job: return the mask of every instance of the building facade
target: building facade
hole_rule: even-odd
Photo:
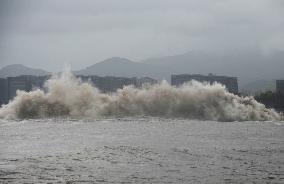
[[[4,104],[8,102],[8,86],[7,79],[0,78],[0,105],[3,104]]]
[[[279,94],[284,95],[284,80],[276,80],[276,92]]]
[[[38,76],[24,75],[22,76],[12,77],[8,77],[7,80],[7,86],[8,99],[11,99],[15,97],[16,95],[17,90],[30,91],[33,89],[38,88],[43,88],[45,81],[51,76]]]
[[[201,82],[207,82],[211,84],[212,84],[215,82],[223,84],[230,93],[238,94],[238,84],[237,79],[236,77],[220,76],[210,74],[206,76],[204,75],[196,74],[192,75],[188,74],[182,74],[180,75],[172,75],[171,78],[171,84],[177,86],[181,85],[189,81],[194,80]]]
[[[110,76],[102,77],[95,76],[91,76],[91,80],[95,86],[96,87],[102,92],[106,93],[109,92],[114,92],[118,89],[120,89],[124,87],[125,86],[131,85],[135,85],[136,83],[136,79],[134,78],[115,77]]]
[[[152,85],[158,83],[158,81],[152,78],[148,77],[143,77],[135,79],[137,80],[136,85],[136,87],[141,87],[145,84],[149,84]]]
[[[134,77],[130,78],[124,77],[118,77],[108,76],[104,77],[96,76],[76,76],[82,79],[82,81],[88,81],[90,82],[103,93],[114,92],[118,90],[116,89],[121,89],[125,86],[134,85],[132,86],[138,87],[142,87],[142,85],[148,83],[148,84],[152,84],[157,83],[157,80],[147,77],[138,78]]]
[[[30,91],[32,88],[31,84],[27,77],[23,76],[20,76],[16,77],[8,77],[8,98],[11,99],[15,97],[16,95],[17,90]]]

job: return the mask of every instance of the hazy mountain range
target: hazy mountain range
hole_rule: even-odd
[[[193,74],[207,74],[211,73],[219,75],[225,75],[238,77],[240,89],[242,91],[254,92],[275,89],[275,79],[284,78],[284,51],[279,51],[263,54],[262,52],[254,51],[238,51],[222,53],[218,54],[198,51],[192,51],[181,55],[170,56],[158,58],[153,58],[145,60],[139,62],[135,62],[125,58],[115,57],[96,63],[82,70],[74,71],[74,73],[82,75],[116,76],[129,77],[138,76],[136,77],[147,76],[160,80],[165,79],[170,81],[170,74],[176,74],[186,73]],[[34,69],[17,64],[4,67],[0,70],[0,77],[4,77],[22,75],[45,75],[50,73],[40,69]]]
[[[36,76],[47,75],[51,73],[41,69],[36,69],[24,66],[25,65],[19,64],[13,64],[4,67],[0,69],[0,78],[13,77],[21,75],[32,75]]]
[[[113,57],[97,63],[86,68],[82,70],[76,71],[75,72],[76,74],[87,75],[93,75],[93,74],[101,76],[118,76],[129,77],[140,76],[138,77],[146,76],[154,78],[160,80],[165,79],[169,80],[170,78],[170,74],[169,69],[163,66],[159,66],[153,65],[150,63],[136,62],[129,60],[125,58],[115,57]]]

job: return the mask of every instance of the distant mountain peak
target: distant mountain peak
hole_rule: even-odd
[[[29,68],[21,64],[10,64],[12,65],[7,65],[2,68],[2,69],[13,68],[17,68],[15,67],[19,68],[21,67],[24,68]]]
[[[11,77],[23,75],[35,75],[37,76],[50,74],[50,73],[44,70],[40,69],[36,69],[25,66],[21,64],[11,64],[6,66],[1,69],[0,70],[0,77],[4,78],[9,77]]]
[[[86,68],[86,70],[92,70],[99,67],[104,67],[100,69],[105,70],[107,69],[105,68],[110,68],[123,67],[127,67],[129,65],[140,65],[138,64],[145,65],[142,63],[140,63],[132,61],[126,58],[118,57],[113,57],[106,59],[100,62],[94,64]]]
[[[113,62],[121,62],[134,63],[134,61],[132,61],[126,58],[120,57],[113,57],[109,58],[99,63]]]
[[[127,77],[149,77],[157,79],[165,78],[166,74],[165,73],[167,72],[163,71],[163,69],[161,73],[161,67],[152,66],[152,65],[144,63],[138,62],[133,61],[126,58],[120,57],[112,57],[107,59],[100,62],[94,64],[82,70],[76,71],[75,70],[75,74],[84,75],[91,75],[106,76]]]

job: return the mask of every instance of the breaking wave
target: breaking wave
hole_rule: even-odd
[[[281,119],[280,115],[272,109],[267,109],[264,105],[259,103],[252,97],[240,97],[226,91],[223,85],[216,83],[212,85],[195,81],[192,81],[180,87],[174,87],[165,82],[153,85],[146,85],[141,88],[136,88],[132,86],[127,86],[111,94],[104,94],[99,92],[99,90],[90,84],[74,77],[70,72],[64,72],[50,78],[45,84],[45,90],[38,89],[30,92],[18,91],[16,97],[6,105],[3,105],[0,110],[0,119],[7,119],[45,118],[58,116],[67,117],[94,117],[117,116],[138,116],[142,115],[163,117],[186,118],[191,119],[221,121],[276,121]]]

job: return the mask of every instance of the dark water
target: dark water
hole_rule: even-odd
[[[126,118],[122,119],[105,119],[89,121],[85,120],[29,120],[18,122],[4,121],[0,122],[0,183],[284,183],[284,124],[280,122],[214,122],[148,118]]]

